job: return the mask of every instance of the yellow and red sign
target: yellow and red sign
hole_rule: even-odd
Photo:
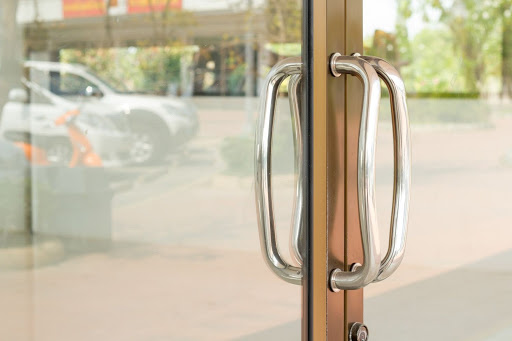
[[[66,18],[92,17],[105,15],[107,3],[113,8],[118,6],[118,0],[62,0],[63,10],[63,17]],[[161,12],[167,10],[178,10],[182,9],[182,0],[127,0],[125,9],[127,14],[158,12]]]
[[[105,11],[106,5],[105,0],[62,0],[63,10],[63,14],[64,18],[90,17],[105,15]]]
[[[160,12],[166,10],[178,10],[182,8],[182,0],[128,0],[128,6],[127,10],[128,14],[137,13]]]

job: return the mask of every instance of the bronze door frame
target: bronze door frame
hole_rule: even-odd
[[[351,264],[363,262],[357,198],[357,153],[362,87],[356,78],[344,76],[335,79],[329,72],[329,56],[336,52],[346,55],[363,52],[362,25],[362,1],[338,0],[311,0],[304,3],[304,42],[303,57],[306,67],[306,96],[303,111],[309,113],[303,126],[307,128],[306,134],[305,173],[309,184],[305,195],[309,209],[306,220],[309,226],[308,247],[303,295],[303,339],[319,341],[347,340],[349,326],[356,322],[363,322],[363,289],[334,293],[329,288],[329,275],[336,267],[348,271]]]

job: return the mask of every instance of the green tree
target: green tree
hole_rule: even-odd
[[[512,0],[502,0],[502,7],[500,13],[502,17],[502,28],[501,47],[502,67],[501,71],[502,89],[502,97],[512,97]]]
[[[270,42],[277,43],[297,43],[301,41],[302,17],[302,1],[298,0],[267,0],[265,11],[266,24]]]
[[[401,73],[409,92],[419,93],[432,92],[430,93],[455,92],[467,92],[464,75],[460,61],[456,54],[453,53],[454,38],[450,31],[445,28],[439,28],[435,29],[424,29],[415,36],[409,43],[411,47],[411,60],[409,64],[401,68]]]
[[[396,45],[397,55],[396,66],[399,70],[401,66],[408,64],[411,60],[411,49],[408,32],[407,25],[407,21],[412,15],[411,0],[397,0],[397,19],[395,27],[396,31]]]
[[[500,33],[503,22],[503,9],[510,6],[511,0],[455,0],[451,1],[433,0],[424,0],[425,15],[427,19],[442,22],[448,27],[454,37],[453,44],[454,52],[461,57],[461,64],[464,75],[465,87],[467,91],[473,92],[485,90],[486,78],[496,72],[499,58],[499,52],[504,42],[500,37]],[[437,14],[438,18],[432,18],[433,13]]]
[[[67,63],[76,63],[86,65],[103,78],[108,80],[112,84],[121,89],[160,94],[165,94],[169,83],[179,83],[181,70],[181,59],[184,54],[191,52],[181,48],[165,47],[157,47],[127,48],[72,49],[61,50],[60,55],[61,61]]]
[[[365,54],[377,56],[385,59],[396,67],[400,71],[401,67],[410,63],[411,61],[412,53],[407,26],[407,21],[412,15],[411,0],[396,0],[397,4],[397,18],[395,26],[395,32],[386,32],[382,30],[375,30],[372,41],[367,40],[365,43]]]

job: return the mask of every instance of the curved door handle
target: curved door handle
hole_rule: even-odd
[[[363,99],[361,119],[358,143],[357,178],[359,215],[364,259],[363,265],[353,266],[350,272],[339,269],[333,270],[330,277],[330,283],[332,291],[359,289],[373,282],[380,272],[380,251],[375,196],[375,155],[380,95],[380,81],[377,73],[370,63],[360,58],[353,56],[343,56],[338,53],[331,55],[331,71],[334,76],[338,77],[343,74],[349,74],[357,77],[363,83]]]
[[[405,251],[410,193],[411,163],[410,140],[409,127],[405,88],[404,84],[397,70],[388,63],[380,58],[364,56],[344,57],[336,53],[331,60],[331,70],[334,76],[340,76],[340,63],[350,58],[359,58],[369,64],[386,85],[390,94],[394,142],[394,178],[393,203],[388,251],[382,261],[378,260],[379,264],[378,271],[372,280],[360,280],[358,284],[344,282],[342,277],[347,275],[339,269],[335,269],[331,275],[331,287],[334,291],[356,289],[364,286],[372,282],[377,282],[386,279],[397,269],[401,262]],[[367,257],[364,231],[375,234],[374,242],[378,243],[375,197],[375,147],[378,113],[378,105],[372,106],[370,97],[369,111],[365,112],[364,107],[361,121],[358,152],[358,194],[361,230],[363,238],[363,249],[365,264],[370,260],[372,268],[375,264],[377,253],[374,258]],[[374,85],[380,87],[379,80],[373,79]],[[364,266],[353,267],[356,272]],[[372,242],[367,239],[368,244]]]
[[[292,248],[292,255],[298,262],[299,266],[288,264],[282,257],[277,243],[271,184],[271,154],[273,127],[277,94],[280,85],[287,77],[291,76],[290,89],[297,91],[302,71],[302,64],[300,58],[287,58],[276,64],[267,76],[262,91],[262,99],[259,118],[256,131],[255,142],[255,190],[260,242],[265,261],[272,271],[282,279],[293,284],[301,284],[303,276],[301,265],[301,253],[298,245]],[[295,135],[295,149],[297,154],[302,154],[302,140],[300,136],[300,121],[297,107],[292,107]],[[295,198],[292,229],[299,237],[302,212],[302,193],[300,198]],[[296,183],[298,192],[302,185],[301,172]],[[296,158],[299,172],[302,167],[302,156]],[[292,244],[296,238],[292,237]]]
[[[290,77],[288,88],[288,92],[292,123],[293,137],[294,141],[295,163],[296,176],[295,177],[295,188],[296,192],[294,197],[293,208],[293,217],[291,229],[290,248],[292,257],[297,264],[302,265],[303,263],[305,246],[304,242],[303,227],[303,208],[304,210],[303,185],[304,180],[303,177],[303,141],[300,110],[300,83],[302,78],[302,74],[295,74]]]
[[[408,114],[406,100],[405,86],[397,70],[386,61],[376,57],[362,56],[363,59],[370,63],[387,86],[390,96],[391,113],[393,125],[394,163],[394,183],[392,212],[388,250],[381,264],[378,276],[373,282],[377,282],[385,279],[391,275],[399,266],[403,258],[405,250],[407,233],[408,216],[410,196],[411,166],[410,136]]]
[[[410,138],[408,117],[404,84],[396,69],[380,58],[363,56],[343,56],[337,53],[332,55],[330,65],[332,74],[337,77],[343,74],[349,74],[357,77],[363,83],[363,103],[358,143],[357,180],[359,213],[364,261],[362,265],[356,263],[348,272],[337,268],[331,273],[330,282],[332,291],[359,289],[371,283],[383,280],[390,276],[399,266],[405,251],[410,193],[411,165]],[[303,276],[302,265],[304,257],[303,228],[303,176],[302,172],[303,154],[303,146],[299,99],[299,86],[302,75],[302,64],[299,58],[288,58],[275,65],[266,78],[259,120],[256,133],[255,163],[255,187],[261,247],[267,263],[274,273],[287,282],[300,284]],[[278,87],[289,76],[289,95],[294,136],[295,166],[297,171],[290,245],[291,253],[296,265],[289,264],[282,258],[276,239],[271,186],[271,149],[272,133]],[[380,253],[375,194],[375,155],[380,95],[380,78],[384,81],[390,93],[394,141],[394,180],[393,203],[388,251],[381,261]]]

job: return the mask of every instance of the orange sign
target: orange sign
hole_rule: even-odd
[[[105,15],[105,0],[62,0],[63,8],[63,14],[64,18],[89,17]]]
[[[156,11],[163,11],[167,9],[170,10],[178,10],[182,8],[182,0],[128,0],[128,8],[127,13],[146,13]]]

